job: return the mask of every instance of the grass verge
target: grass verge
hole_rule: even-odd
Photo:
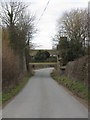
[[[0,94],[0,106],[2,103],[2,91]]]
[[[82,81],[71,80],[70,78],[63,76],[64,77],[57,76],[55,69],[51,74],[52,78],[54,79],[60,84],[64,86],[69,89],[72,93],[81,98],[87,101],[88,99],[88,87],[85,85],[84,84]]]
[[[5,93],[3,91],[2,96],[2,104],[3,104],[7,101],[12,98],[21,91],[21,90],[26,84],[32,75],[29,75],[28,73],[28,75],[24,77],[22,81],[10,91],[11,92]]]

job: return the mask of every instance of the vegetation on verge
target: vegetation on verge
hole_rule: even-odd
[[[2,103],[2,91],[0,94],[0,106]]]
[[[21,91],[21,90],[26,84],[30,78],[32,76],[29,74],[25,77],[24,78],[21,83],[20,81],[19,84],[12,89],[10,90],[12,91],[7,92],[3,92],[2,95],[2,103],[4,103],[13,97],[18,93]]]
[[[51,74],[51,75],[53,78],[54,79],[60,84],[66,87],[72,92],[74,92],[72,93],[83,99],[88,100],[88,88],[85,84],[84,86],[84,83],[81,81],[72,80],[65,76],[60,76],[62,77],[58,76],[57,77],[56,70],[54,70]]]

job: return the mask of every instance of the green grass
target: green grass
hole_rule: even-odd
[[[28,81],[30,77],[30,75],[27,75],[18,85],[13,88],[10,92],[6,93],[3,92],[2,95],[2,103],[4,103],[13,97],[18,93],[19,93],[24,86],[25,86]]]
[[[0,106],[2,103],[2,93],[0,93]]]
[[[52,77],[60,84],[66,87],[76,95],[81,98],[87,100],[88,100],[88,86],[84,85],[85,84],[81,81],[71,80],[70,78],[66,77],[61,77],[56,75],[56,71],[54,70],[51,74]]]

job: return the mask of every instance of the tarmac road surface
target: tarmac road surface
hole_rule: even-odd
[[[3,108],[2,114],[3,118],[88,118],[88,109],[85,107],[77,100],[72,96],[61,86],[54,80],[50,77],[50,74],[52,70],[52,68],[47,68],[45,69],[36,70],[35,72],[35,75],[31,78],[23,90],[9,103]]]

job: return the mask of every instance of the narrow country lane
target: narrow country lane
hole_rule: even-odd
[[[88,109],[86,108],[78,101],[65,90],[62,86],[58,85],[58,83],[50,77],[50,73],[52,70],[52,68],[47,68],[45,69],[37,70],[35,71],[35,75],[31,78],[23,90],[11,101],[8,105],[4,107],[3,112],[3,118],[88,118]]]

